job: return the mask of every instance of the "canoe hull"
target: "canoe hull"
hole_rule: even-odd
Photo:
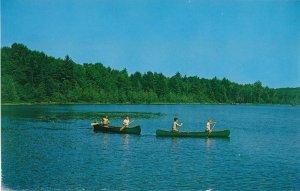
[[[141,131],[141,130],[140,126],[130,127],[132,128],[127,128],[122,131],[120,131],[120,129],[121,127],[112,126],[108,126],[110,127],[108,128],[103,127],[101,124],[95,123],[90,124],[93,126],[94,130],[94,132],[112,133],[125,134],[135,134],[140,135]]]
[[[230,134],[230,130],[226,129],[227,130],[213,131],[211,133],[205,132],[179,132],[167,131],[158,129],[156,132],[156,136],[159,137],[198,137],[202,138],[215,137],[224,138],[228,138]]]

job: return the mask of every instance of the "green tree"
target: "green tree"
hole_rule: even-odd
[[[6,76],[2,76],[1,83],[2,81],[1,92],[1,96],[2,102],[18,102],[20,98],[19,97],[17,91],[16,85],[13,79],[10,75],[4,75]]]
[[[15,43],[10,47],[3,47],[1,50],[1,97],[3,103],[14,102],[51,102],[68,103],[72,102],[127,103],[155,103],[159,102],[176,103],[267,103],[294,104],[300,104],[300,88],[286,88],[276,89],[265,87],[259,80],[253,84],[247,84],[243,85],[232,82],[225,78],[221,80],[216,78],[210,79],[200,78],[196,76],[192,77],[182,76],[179,72],[171,77],[167,77],[161,73],[154,73],[150,71],[143,74],[139,72],[129,75],[126,69],[121,70],[117,70],[106,67],[101,63],[86,63],[82,65],[74,62],[68,55],[63,59],[51,57],[42,52],[29,50],[25,45]]]

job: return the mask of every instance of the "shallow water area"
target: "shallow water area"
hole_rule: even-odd
[[[5,188],[16,190],[70,190],[74,189],[83,190],[229,190],[300,190],[300,184],[300,118],[300,107],[282,106],[211,105],[210,105],[68,105],[64,106],[2,106],[2,125],[1,130],[2,150],[2,182]],[[174,117],[178,117],[184,124],[180,131],[202,131],[208,118],[212,118],[217,121],[216,130],[231,129],[231,135],[229,139],[203,138],[156,138],[155,133],[156,129],[170,129]],[[111,117],[111,125],[121,126],[122,122],[122,116],[126,114],[134,121],[133,125],[142,125],[142,135],[129,135],[94,133],[91,126],[90,122],[99,120],[105,113]]]

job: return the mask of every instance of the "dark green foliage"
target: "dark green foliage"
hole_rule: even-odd
[[[216,77],[210,80],[197,77],[192,77],[182,76],[179,72],[171,77],[167,77],[160,73],[148,72],[144,74],[137,72],[129,75],[126,69],[120,71],[109,68],[100,63],[92,64],[76,64],[68,55],[63,59],[57,59],[46,55],[42,52],[33,51],[21,44],[14,44],[10,47],[2,47],[2,64],[1,97],[3,103],[80,103],[184,103],[246,103],[279,104],[300,104],[300,88],[273,89],[263,86],[259,80],[253,84],[242,85],[231,82],[227,79],[217,79]]]

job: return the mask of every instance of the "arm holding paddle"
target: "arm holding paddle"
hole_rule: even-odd
[[[178,118],[174,118],[173,126],[172,127],[172,131],[174,132],[178,132],[177,127],[181,127],[183,124],[184,123],[179,124],[179,119]]]
[[[135,121],[133,120],[134,121],[130,121],[128,115],[126,115],[124,120],[123,123],[122,128],[121,126],[120,131],[122,131],[127,128],[128,128],[129,125]]]
[[[213,122],[213,127],[212,125],[211,131],[212,131],[216,124],[216,122]]]
[[[210,119],[208,119],[208,122],[207,122],[205,130],[210,134],[212,131],[212,130],[214,127],[216,123],[217,122],[214,122]],[[210,126],[213,125],[212,127]]]

